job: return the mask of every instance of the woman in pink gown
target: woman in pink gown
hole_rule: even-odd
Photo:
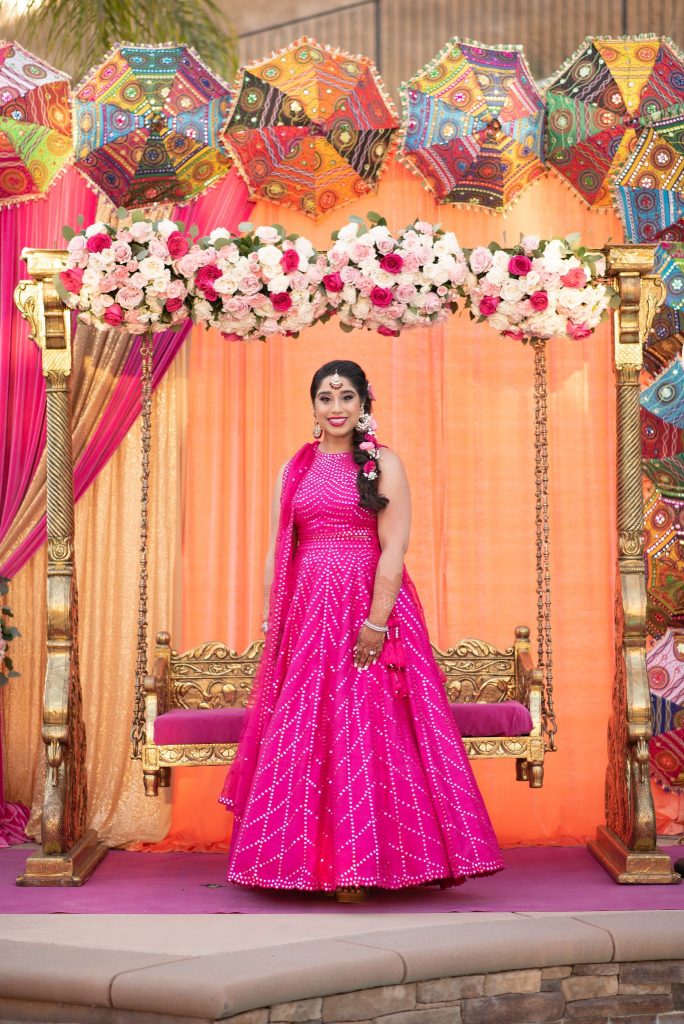
[[[397,889],[436,881],[447,886],[503,867],[498,846],[446,697],[443,677],[433,657],[420,602],[403,563],[410,530],[410,495],[399,456],[377,443],[371,411],[372,393],[364,372],[356,363],[342,360],[326,364],[315,374],[311,387],[316,442],[304,446],[280,470],[274,499],[273,536],[265,571],[266,642],[237,756],[219,800],[235,813],[227,877],[230,882],[265,888],[335,891],[340,900],[361,899],[366,888]]]

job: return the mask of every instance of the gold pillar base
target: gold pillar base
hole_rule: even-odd
[[[16,879],[17,886],[79,886],[85,883],[108,850],[106,845],[99,841],[96,831],[90,829],[66,853],[47,855],[39,852],[27,858],[25,872]]]
[[[598,826],[596,839],[587,844],[589,850],[615,881],[621,884],[678,884],[682,880],[674,870],[669,856],[658,849],[644,852],[630,850],[619,837],[609,829],[603,826]]]

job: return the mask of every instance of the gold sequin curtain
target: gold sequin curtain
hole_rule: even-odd
[[[76,507],[76,547],[80,618],[80,661],[88,750],[89,822],[112,847],[135,839],[158,840],[167,832],[171,809],[165,796],[150,801],[143,794],[140,761],[131,761],[129,736],[133,698],[136,654],[140,452],[140,423],[138,419],[116,452]],[[40,728],[45,659],[46,609],[46,557],[44,546],[11,581],[11,603],[23,636],[14,646],[13,655],[22,676],[4,690],[4,750],[12,753],[6,757],[6,798],[33,805],[29,833],[38,835],[43,758]],[[180,510],[181,458],[178,426],[183,420],[186,355],[182,349],[155,393],[153,403],[153,442],[151,458],[149,544],[149,619],[151,647],[155,631],[173,624],[174,596],[180,549]],[[91,395],[108,385],[102,380],[91,351],[88,357]],[[99,336],[104,345],[108,335]]]

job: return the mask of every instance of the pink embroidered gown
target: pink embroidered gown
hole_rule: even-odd
[[[228,781],[220,800],[235,812],[227,880],[249,886],[323,891],[353,885],[394,889],[434,880],[459,880],[496,871],[503,867],[498,846],[447,701],[443,680],[434,660],[419,603],[407,572],[390,621],[398,624],[406,662],[407,696],[397,697],[383,659],[363,672],[353,667],[352,652],[358,631],[369,610],[380,549],[375,515],[358,507],[357,468],[350,453],[316,452],[294,495],[291,508],[297,537],[292,588],[283,612],[282,632],[268,684],[264,683],[250,714],[253,731],[232,770],[243,776],[232,789]]]

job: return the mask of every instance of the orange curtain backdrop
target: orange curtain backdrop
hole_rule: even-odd
[[[189,344],[187,427],[183,461],[182,631],[172,639],[179,649],[218,637],[239,649],[259,635],[262,565],[267,542],[271,489],[279,465],[312,435],[308,384],[318,366],[333,357],[357,359],[365,368],[378,398],[379,437],[401,454],[413,487],[414,522],[407,562],[423,601],[433,640],[443,647],[471,635],[507,647],[517,624],[530,625],[536,638],[534,495],[533,351],[472,322],[463,313],[441,327],[388,339],[369,333],[342,334],[335,321],[309,330],[295,340],[277,337],[266,344],[229,343],[215,333],[194,333]],[[605,324],[592,338],[580,343],[557,339],[549,344],[549,421],[553,644],[559,752],[548,758],[544,789],[536,792],[514,781],[514,763],[480,762],[475,772],[503,844],[583,842],[603,819],[603,792],[613,671],[614,502],[615,422],[609,328]],[[322,248],[350,213],[383,212],[392,228],[400,228],[419,216],[454,229],[465,247],[495,239],[510,246],[525,232],[545,237],[579,231],[584,242],[599,246],[623,236],[613,213],[592,213],[553,176],[530,188],[505,219],[462,208],[439,207],[411,173],[396,164],[383,176],[378,195],[343,209],[319,225],[282,207],[258,203],[251,217],[255,224],[279,222],[310,237]],[[223,779],[223,769],[174,769],[173,823],[168,843],[193,841],[204,845],[227,840],[231,821],[215,802]]]

